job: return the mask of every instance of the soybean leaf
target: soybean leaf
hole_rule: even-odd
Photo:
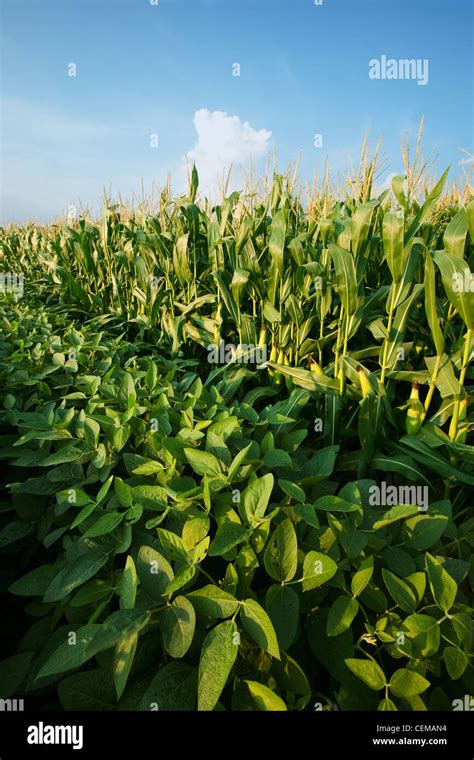
[[[401,609],[409,614],[415,612],[417,605],[417,600],[412,590],[408,584],[390,571],[383,568],[382,573],[383,579],[388,591],[395,602]]]
[[[285,702],[273,691],[266,686],[258,682],[254,681],[244,680],[244,682],[247,687],[256,710],[273,711],[286,711],[287,709]]]
[[[377,691],[384,688],[386,681],[384,673],[378,664],[372,660],[366,660],[351,658],[345,659],[345,663],[352,673],[370,688]]]
[[[303,578],[301,579],[303,584],[303,590],[306,591],[319,587],[333,577],[337,571],[337,563],[330,557],[317,551],[309,551],[305,558],[303,568]]]
[[[333,603],[329,610],[327,622],[327,636],[336,636],[347,630],[351,625],[359,610],[359,605],[356,599],[349,596],[339,596]]]
[[[113,669],[113,675],[114,683],[117,695],[117,699],[121,698],[125,689],[130,671],[132,667],[137,648],[138,640],[138,633],[133,633],[128,636],[123,638],[117,643],[114,654]]]
[[[220,476],[222,473],[221,467],[218,459],[211,453],[190,448],[185,448],[184,451],[186,458],[194,471],[198,474],[203,476],[206,475],[213,477]]]
[[[292,645],[295,640],[298,628],[299,608],[299,599],[297,594],[291,587],[287,586],[271,585],[267,593],[266,600],[266,608],[275,631],[279,646],[282,650],[286,650]]]
[[[190,601],[184,596],[177,596],[170,605],[166,606],[159,616],[159,625],[163,635],[163,643],[166,650],[172,657],[178,659],[183,657],[186,653],[191,645],[194,634],[196,619],[194,608]]]
[[[99,624],[89,624],[82,627],[70,637],[68,636],[64,642],[53,653],[47,660],[36,675],[36,680],[43,677],[65,672],[81,666],[93,656],[86,653],[87,648],[101,627]]]
[[[248,525],[252,525],[255,521],[263,518],[269,502],[274,483],[274,479],[273,474],[269,473],[251,482],[242,493],[239,503],[239,512],[244,522]]]
[[[232,522],[229,520],[225,520],[219,527],[214,538],[209,548],[208,556],[218,556],[222,555],[242,542],[248,535],[248,530],[239,523]]]
[[[456,680],[463,675],[469,663],[469,658],[467,654],[458,648],[447,646],[444,650],[444,658],[447,671],[451,679]]]
[[[73,590],[97,574],[97,573],[106,563],[108,559],[108,554],[99,548],[94,549],[89,549],[78,557],[70,564],[58,572],[56,576],[48,587],[42,600],[46,603],[60,601],[70,594]]]
[[[152,599],[158,602],[162,602],[168,585],[174,579],[174,573],[171,566],[165,558],[157,551],[151,547],[147,546],[143,546],[139,549],[137,564],[137,571],[140,582],[146,594]]]
[[[122,609],[133,608],[135,605],[138,578],[135,564],[133,558],[129,555],[126,561],[126,565],[120,581],[120,606]]]
[[[233,596],[217,586],[207,585],[200,589],[193,591],[186,596],[192,604],[197,614],[214,618],[227,618],[234,614],[238,609],[239,603]]]
[[[238,647],[237,627],[234,621],[226,621],[214,627],[206,636],[202,644],[199,666],[198,687],[198,711],[212,711],[216,705],[226,684],[228,677],[237,657]]]
[[[148,624],[150,617],[150,612],[132,609],[123,609],[112,613],[100,626],[99,630],[85,648],[85,655],[89,658],[94,656],[116,645],[121,640],[141,631]]]
[[[197,669],[193,669],[190,665],[181,662],[173,661],[160,668],[148,687],[143,696],[140,706],[142,710],[173,711],[190,711],[196,708],[197,692]]]
[[[455,581],[434,557],[427,552],[425,556],[426,567],[430,586],[433,597],[436,604],[445,614],[450,610],[454,603],[457,592],[457,586]]]
[[[396,671],[392,676],[389,683],[390,689],[396,696],[407,698],[417,695],[425,691],[430,686],[430,682],[416,672],[403,668]]]
[[[239,615],[243,626],[246,631],[255,643],[274,657],[280,660],[280,654],[276,634],[272,624],[271,620],[263,608],[254,599],[247,599],[241,603]]]
[[[295,530],[290,519],[286,519],[281,522],[273,533],[267,545],[264,555],[264,560],[265,568],[270,577],[277,581],[284,582],[290,581],[294,577],[297,567],[297,540]]]
[[[52,565],[43,565],[36,568],[20,578],[10,585],[8,589],[10,593],[21,596],[42,596],[50,585],[59,570]]]
[[[370,556],[361,563],[357,571],[353,576],[351,582],[351,590],[354,597],[359,596],[366,587],[370,581],[373,573],[374,565],[374,560],[373,556]]]

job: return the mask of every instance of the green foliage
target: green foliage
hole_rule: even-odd
[[[24,612],[11,622],[10,640],[18,642],[0,663],[0,698],[28,694],[65,709],[203,710],[309,710],[322,699],[343,709],[397,710],[434,709],[472,691],[471,656],[474,521],[470,514],[474,488],[473,419],[473,295],[466,287],[473,267],[472,204],[466,209],[440,203],[443,178],[422,203],[404,195],[402,176],[392,180],[397,205],[384,195],[305,210],[277,176],[270,194],[260,203],[234,194],[212,209],[197,205],[198,177],[193,169],[188,198],[164,206],[157,216],[121,218],[115,208],[107,209],[99,227],[82,218],[71,227],[0,230],[2,265],[28,274],[24,299],[0,303],[0,345],[2,497],[0,504],[0,586],[13,608]],[[224,363],[211,364],[208,348],[222,342],[235,348]],[[241,362],[243,346],[267,348],[267,363]],[[428,489],[427,507],[400,498],[400,489]],[[382,485],[396,490],[395,500],[380,504],[371,497]]]

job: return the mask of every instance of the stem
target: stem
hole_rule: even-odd
[[[469,357],[471,337],[473,331],[470,328],[465,335],[465,343],[460,377],[459,381],[462,388],[463,387],[466,375]],[[449,432],[449,435],[452,441],[455,441],[458,430],[458,425],[461,399],[460,398],[456,400]],[[451,458],[456,463],[456,457]]]
[[[384,384],[385,380],[387,357],[388,359],[388,349],[393,320],[393,307],[395,296],[395,289],[392,285],[393,288],[390,299],[389,313],[389,317],[387,327],[387,338],[385,339],[382,362],[381,383]]]
[[[203,574],[207,579],[211,581],[212,584],[218,586],[218,583],[211,577],[209,573],[200,566],[197,567],[197,568],[199,572]]]
[[[429,389],[426,397],[424,406],[424,410],[421,417],[423,422],[425,420],[436,386],[436,380],[438,376],[441,360],[441,356],[437,356],[433,372],[430,383]]]

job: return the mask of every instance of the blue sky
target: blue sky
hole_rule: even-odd
[[[73,203],[95,207],[104,188],[129,196],[143,185],[148,193],[153,182],[162,183],[169,172],[178,193],[184,188],[184,155],[196,160],[206,190],[212,191],[222,167],[234,162],[234,187],[242,186],[241,166],[247,166],[251,155],[258,172],[276,149],[280,169],[299,157],[303,177],[311,177],[316,167],[321,173],[326,155],[333,173],[342,171],[350,158],[356,161],[366,129],[374,142],[382,135],[387,173],[401,173],[400,140],[406,131],[414,141],[421,116],[425,116],[424,149],[439,154],[439,170],[451,163],[453,176],[460,176],[466,166],[461,148],[472,152],[473,118],[472,52],[472,3],[464,0],[324,0],[318,7],[313,0],[159,0],[156,6],[145,0],[1,0],[2,169],[0,222],[52,219]],[[370,80],[369,59],[428,59],[429,83],[420,86],[415,80]],[[322,147],[314,147],[314,134],[322,134]],[[76,65],[76,77],[67,76],[70,62]],[[232,76],[234,63],[240,64],[240,76]]]

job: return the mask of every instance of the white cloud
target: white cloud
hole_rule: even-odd
[[[197,143],[186,155],[189,164],[195,163],[199,174],[201,191],[206,194],[211,195],[217,191],[224,172],[232,166],[234,171],[239,165],[247,168],[250,160],[254,161],[266,155],[269,149],[269,143],[272,133],[266,129],[256,130],[247,122],[242,122],[238,116],[230,116],[224,111],[213,111],[203,108],[195,112],[194,122],[197,133]]]

